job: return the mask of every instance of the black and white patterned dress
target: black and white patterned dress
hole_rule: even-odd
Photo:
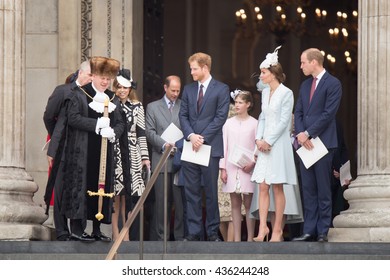
[[[127,101],[122,104],[122,108],[126,115],[127,123],[128,148],[130,155],[130,172],[132,180],[131,183],[131,196],[141,196],[145,188],[144,182],[142,178],[142,160],[149,160],[149,156],[145,131],[145,112],[142,103]],[[115,184],[114,191],[115,189],[115,195],[124,195],[126,192],[123,178],[122,161],[118,140],[115,145],[116,157]]]

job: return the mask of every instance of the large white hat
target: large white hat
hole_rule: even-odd
[[[119,84],[120,84],[125,87],[129,88],[133,86],[132,85],[133,80],[131,76],[130,70],[128,69],[121,69],[119,72],[117,77],[116,78]]]
[[[269,68],[270,66],[274,66],[278,64],[278,51],[281,47],[282,46],[278,46],[274,51],[273,53],[269,53],[266,55],[266,59],[261,63],[259,67],[260,69],[265,68]]]

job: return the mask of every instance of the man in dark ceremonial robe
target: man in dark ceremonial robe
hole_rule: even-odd
[[[111,241],[110,237],[101,232],[100,227],[101,223],[110,224],[112,211],[112,198],[103,197],[103,207],[101,212],[104,217],[99,221],[95,216],[98,212],[98,196],[88,196],[87,191],[97,192],[99,175],[102,136],[107,139],[106,179],[104,189],[104,193],[112,193],[114,180],[114,154],[113,150],[115,139],[128,139],[122,136],[125,126],[125,119],[118,100],[113,92],[108,89],[113,78],[117,75],[120,65],[117,60],[104,57],[91,57],[90,62],[91,66],[92,82],[74,92],[66,104],[66,117],[67,121],[65,151],[62,168],[60,169],[63,173],[63,189],[61,210],[70,220],[71,240],[88,241],[98,240],[103,241]],[[84,232],[83,221],[91,219],[93,227],[91,236]],[[107,97],[110,101],[108,107],[109,117],[103,117],[104,103]],[[128,146],[123,144],[122,148]]]
[[[91,82],[90,63],[88,59],[87,61],[82,62],[78,70],[69,76],[64,84],[57,86],[49,98],[44,112],[43,119],[50,140],[47,152],[47,154],[49,165],[49,175],[46,187],[45,195],[44,199],[46,203],[47,207],[46,213],[48,214],[49,206],[51,201],[54,187],[56,189],[54,193],[53,218],[56,231],[56,239],[59,241],[65,241],[69,240],[70,234],[69,232],[68,221],[65,216],[60,213],[60,207],[62,190],[58,187],[62,184],[56,185],[55,182],[58,179],[60,183],[63,179],[57,176],[58,168],[61,161],[65,138],[64,127],[64,117],[65,109],[64,105],[66,100],[73,94],[73,91],[78,90],[80,85],[82,86]],[[54,138],[52,138],[55,128],[56,130],[56,134]],[[60,119],[60,123],[56,121]]]

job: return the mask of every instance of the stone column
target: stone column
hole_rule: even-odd
[[[41,225],[47,218],[42,207],[35,204],[32,199],[34,194],[38,189],[37,185],[25,170],[25,48],[25,31],[24,27],[25,17],[25,0],[20,1],[0,1],[0,20],[1,24],[0,35],[4,40],[0,49],[0,78],[2,82],[0,90],[0,163],[0,240],[50,240],[50,230]]]
[[[343,212],[333,220],[335,228],[330,230],[329,240],[337,242],[390,242],[390,236],[390,117],[390,113],[388,109],[390,104],[390,97],[387,93],[389,86],[390,66],[390,51],[389,47],[390,33],[390,6],[388,0],[359,0],[358,76],[358,145],[357,152],[358,162],[357,179],[353,181],[349,188],[344,194],[350,205],[349,209]]]

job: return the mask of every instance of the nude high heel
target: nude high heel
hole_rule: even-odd
[[[253,241],[258,242],[264,242],[264,238],[267,243],[268,241],[269,231],[268,227],[267,230],[265,234],[263,235],[259,234],[261,233],[259,232],[258,236],[253,238]]]
[[[283,236],[283,232],[280,232],[280,233],[278,236],[274,231],[270,240],[270,242],[283,242],[284,240]]]

